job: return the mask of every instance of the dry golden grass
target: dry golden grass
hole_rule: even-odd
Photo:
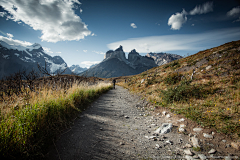
[[[0,128],[0,151],[5,158],[14,157],[19,157],[27,159],[30,158],[39,157],[42,153],[52,141],[55,136],[59,133],[61,129],[66,128],[75,117],[77,113],[87,107],[87,105],[100,95],[112,88],[111,83],[105,83],[103,82],[92,85],[93,84],[75,82],[67,89],[61,88],[53,90],[46,86],[42,87],[35,91],[26,90],[26,91],[19,95],[13,95],[10,97],[4,97],[0,104],[0,121],[1,119]]]

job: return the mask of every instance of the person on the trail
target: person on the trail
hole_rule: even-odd
[[[113,88],[115,89],[116,78],[115,80],[114,78],[112,82],[113,84]]]

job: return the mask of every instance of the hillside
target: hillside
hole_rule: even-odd
[[[172,62],[149,70],[137,75],[128,77],[119,77],[118,84],[127,88],[133,92],[138,93],[154,104],[157,110],[161,110],[163,107],[176,114],[180,114],[196,122],[203,127],[215,129],[216,132],[224,133],[225,134],[236,140],[240,138],[240,62],[240,41],[233,41],[214,48],[208,49],[182,59],[176,60]],[[124,82],[126,78],[127,83]]]

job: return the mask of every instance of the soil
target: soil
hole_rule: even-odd
[[[131,94],[124,88],[116,86],[116,88],[109,91],[94,102],[83,112],[78,117],[71,128],[62,133],[50,149],[49,153],[45,155],[45,159],[53,160],[56,159],[62,160],[99,159],[165,159],[186,159],[197,158],[199,154],[203,154],[210,159],[224,159],[225,155],[233,159],[240,157],[239,151],[230,146],[231,140],[226,137],[215,132],[213,139],[207,139],[202,136],[202,133],[212,133],[213,130],[205,129],[199,133],[194,133],[191,128],[201,127],[186,118],[181,122],[179,121],[182,117],[171,113],[164,109],[156,109],[148,102],[139,96]],[[193,154],[192,156],[187,156],[184,152],[184,147],[187,143],[192,144],[189,140],[189,132],[193,137],[194,135],[199,139],[199,143],[201,146],[201,151],[194,151],[194,148],[189,148]],[[172,123],[173,127],[170,133],[156,135],[155,130],[160,127],[164,123]],[[182,133],[178,132],[179,124],[186,124],[186,132]],[[172,116],[169,118],[162,114],[162,111],[167,111]],[[212,148],[216,150],[216,153],[212,154],[208,153]],[[154,135],[156,138],[147,138]],[[227,142],[222,142],[223,138]]]

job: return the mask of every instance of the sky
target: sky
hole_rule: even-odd
[[[228,42],[240,40],[240,4],[239,0],[214,0],[210,1],[204,0],[196,0],[192,1],[182,0],[0,0],[0,40],[4,40],[11,44],[27,46],[38,42],[48,54],[52,56],[60,55],[69,66],[73,65],[79,65],[82,67],[88,67],[93,64],[101,62],[104,58],[104,54],[109,50],[116,50],[121,44],[126,55],[133,49],[134,49],[142,55],[152,52],[158,53],[163,52],[185,56],[197,53],[199,51],[215,47]]]

